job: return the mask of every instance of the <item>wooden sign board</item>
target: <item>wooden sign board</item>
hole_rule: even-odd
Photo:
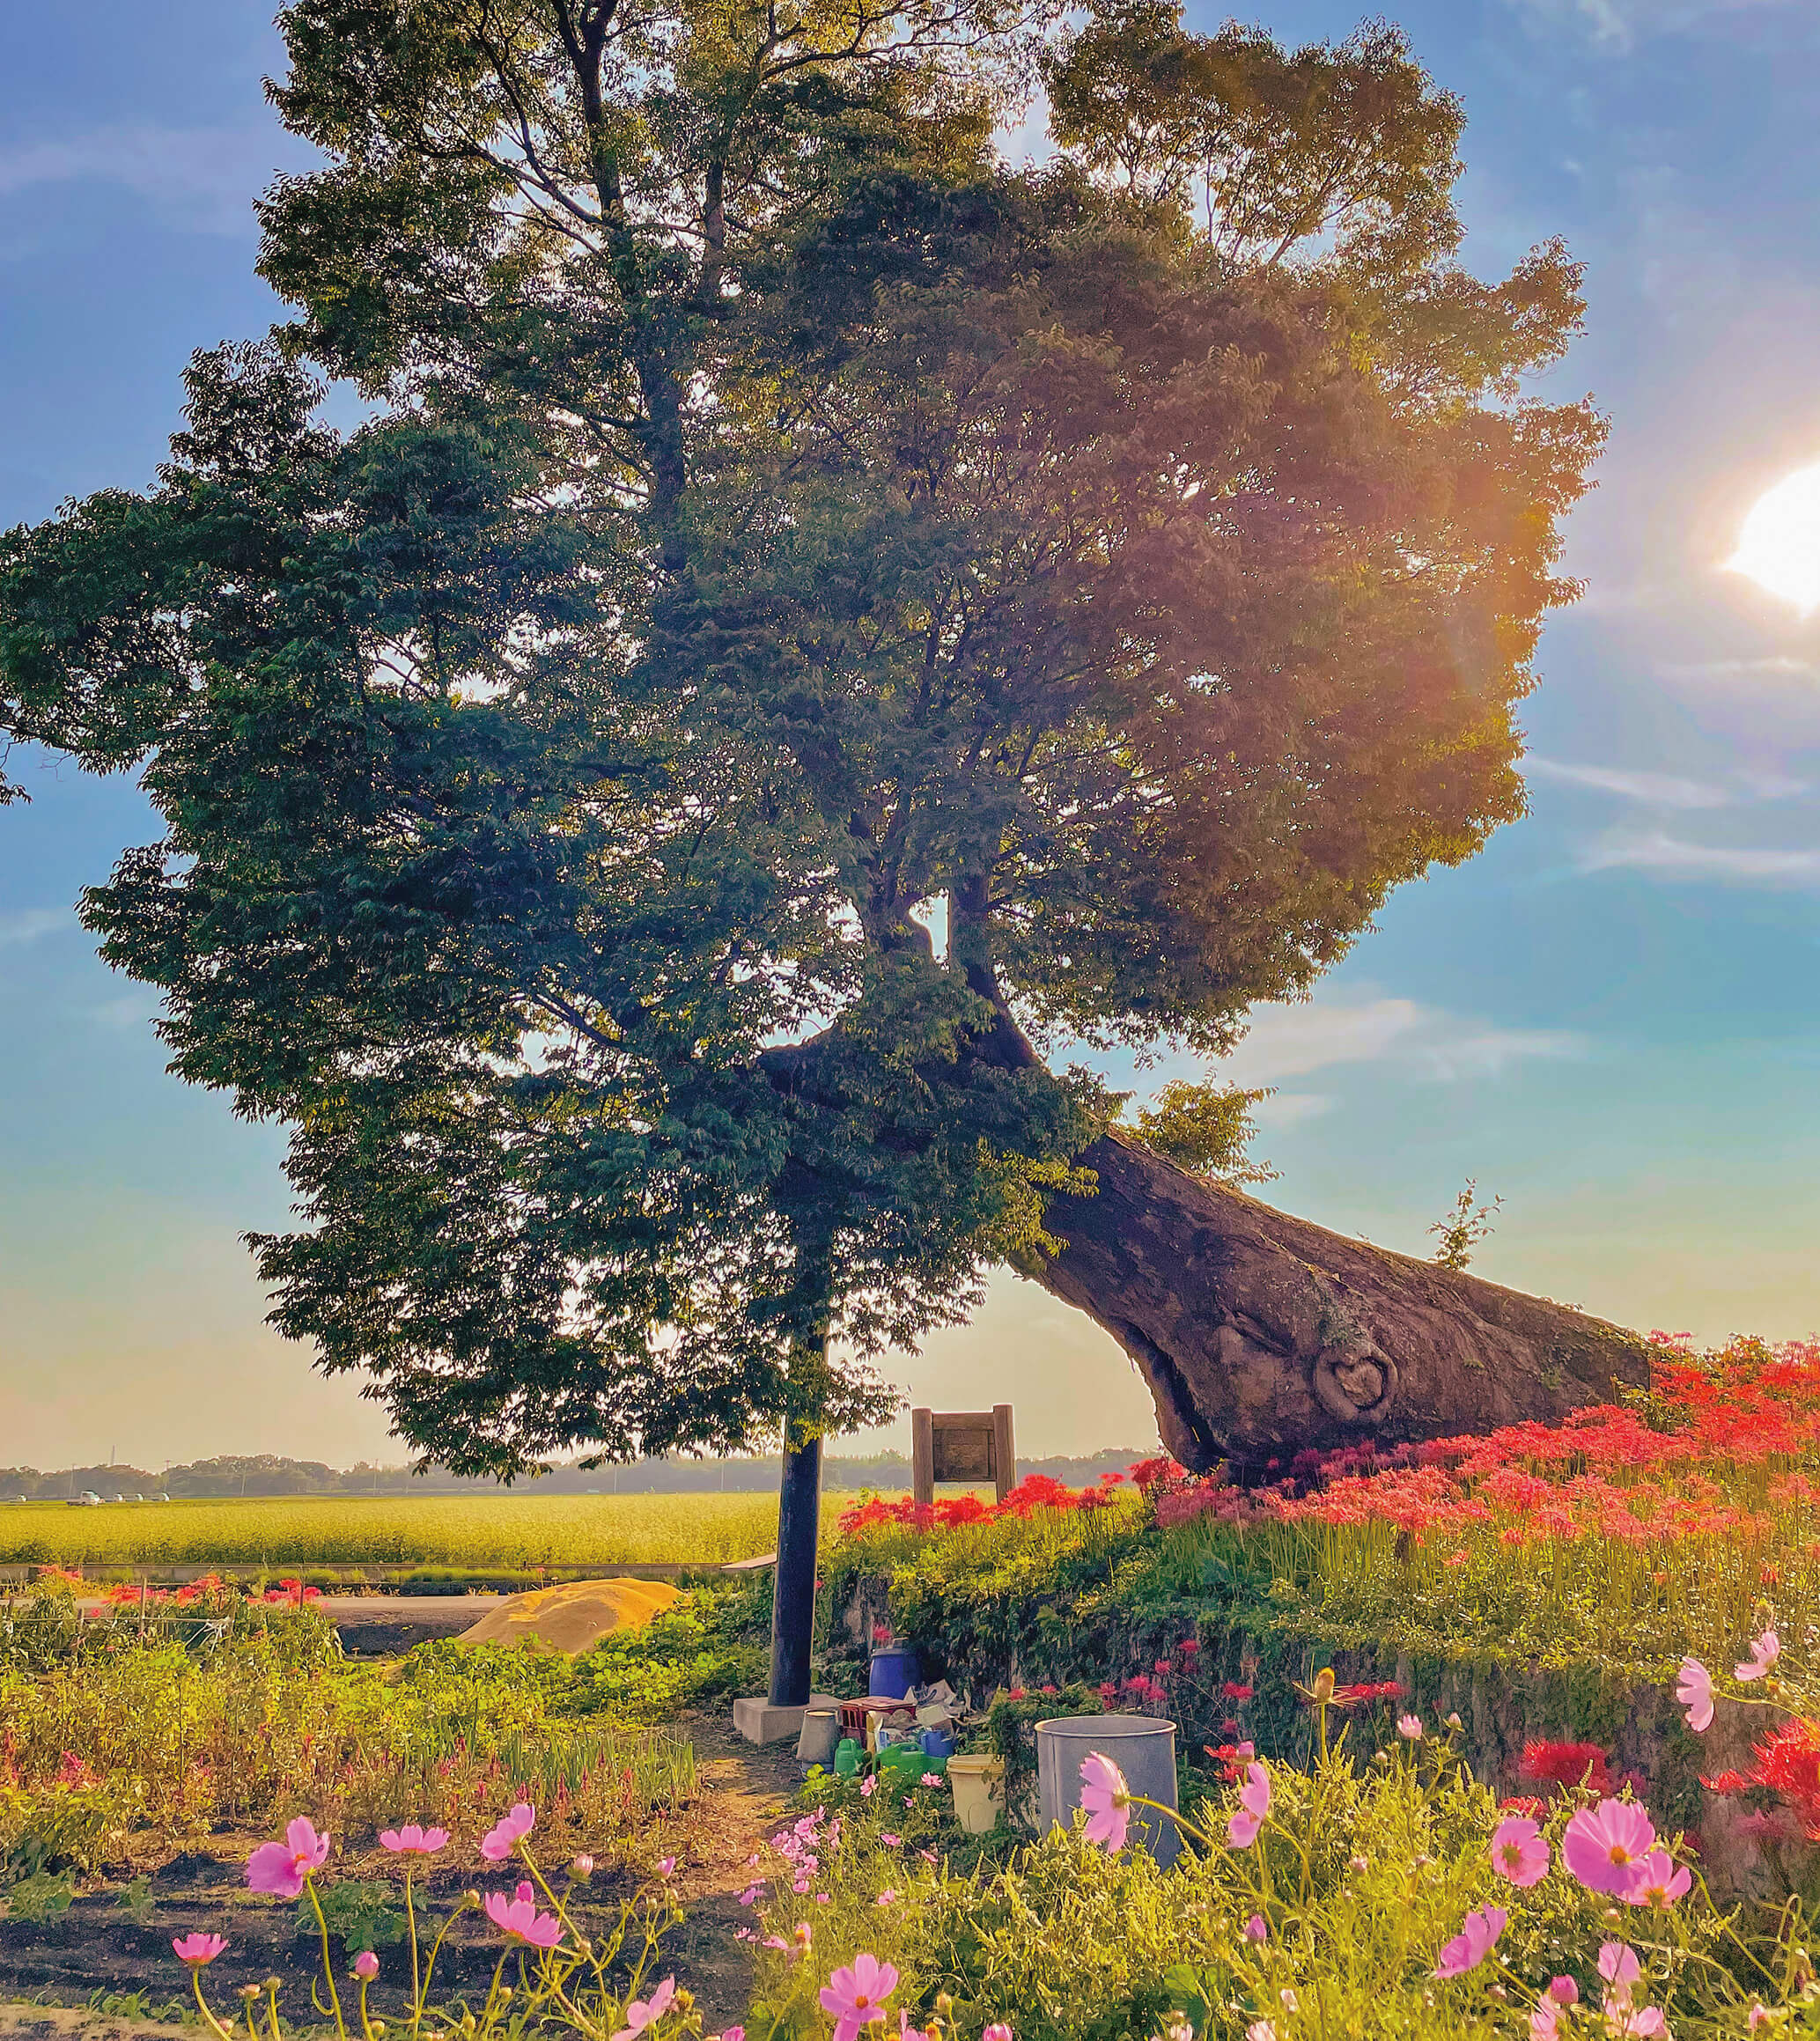
[[[1011,1405],[1000,1404],[985,1412],[936,1412],[925,1408],[912,1409],[912,1495],[917,1505],[932,1504],[937,1482],[962,1483],[976,1486],[991,1481],[1000,1501],[1017,1484]]]

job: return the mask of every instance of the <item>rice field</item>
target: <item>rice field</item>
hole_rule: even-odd
[[[57,1564],[70,1566],[269,1566],[272,1567],[403,1565],[515,1568],[661,1563],[715,1564],[770,1552],[775,1542],[777,1504],[774,1495],[709,1493],[613,1496],[497,1495],[355,1498],[339,1497],[195,1500],[73,1507],[59,1502],[0,1506],[0,1565]]]

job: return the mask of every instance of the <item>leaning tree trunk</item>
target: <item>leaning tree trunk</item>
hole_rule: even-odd
[[[1204,1471],[1223,1458],[1255,1470],[1303,1448],[1422,1440],[1529,1419],[1555,1421],[1577,1405],[1609,1399],[1617,1385],[1647,1382],[1647,1348],[1636,1335],[1558,1305],[1340,1235],[1275,1210],[1241,1192],[1205,1183],[1117,1134],[1106,1135],[1077,1160],[1098,1176],[1097,1195],[1056,1199],[1044,1223],[1066,1245],[1059,1256],[1026,1272],[1109,1330],[1143,1373],[1154,1399],[1162,1442],[1183,1464]]]

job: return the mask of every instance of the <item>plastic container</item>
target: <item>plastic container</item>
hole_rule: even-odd
[[[809,1708],[805,1713],[796,1750],[798,1761],[813,1765],[828,1765],[833,1757],[839,1738],[839,1717],[837,1708]]]
[[[1117,1765],[1133,1792],[1172,1809],[1177,1806],[1175,1722],[1146,1715],[1111,1713],[1094,1716],[1051,1719],[1037,1722],[1038,1832],[1071,1825],[1081,1796],[1080,1763],[1092,1752],[1099,1751]],[[1133,1808],[1129,1832],[1130,1846],[1146,1848],[1161,1866],[1172,1862],[1181,1846],[1176,1823],[1148,1809]]]
[[[850,1778],[857,1775],[860,1768],[862,1755],[861,1745],[853,1738],[844,1738],[836,1745],[834,1755],[833,1769],[837,1776]]]
[[[870,1697],[887,1698],[906,1698],[918,1682],[918,1664],[915,1652],[899,1646],[873,1652],[871,1655],[868,1691]]]
[[[997,1827],[1003,1808],[1003,1766],[1001,1759],[989,1755],[958,1755],[947,1759],[945,1771],[953,1793],[956,1816],[964,1832],[983,1835]]]
[[[945,1728],[926,1728],[922,1730],[919,1739],[921,1748],[925,1754],[932,1757],[947,1757],[952,1755],[954,1748],[954,1738],[952,1733]]]

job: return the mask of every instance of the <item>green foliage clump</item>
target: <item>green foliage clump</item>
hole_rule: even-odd
[[[258,1827],[306,1811],[356,1840],[405,1821],[438,1822],[465,1838],[522,1794],[592,1847],[609,1850],[644,1821],[685,1805],[697,1792],[691,1744],[659,1725],[689,1706],[717,1699],[753,1678],[755,1586],[689,1593],[651,1632],[623,1631],[576,1660],[542,1647],[429,1642],[392,1663],[343,1659],[328,1624],[312,1610],[257,1610],[249,1628],[203,1622],[187,1644],[127,1619],[73,1626],[20,1615],[21,1650],[0,1668],[0,1861],[13,1858],[15,1877],[66,1865],[92,1872],[136,1829],[173,1842],[203,1837],[218,1824]],[[59,1617],[67,1592],[33,1591]]]
[[[1270,1094],[1270,1088],[1249,1089],[1214,1082],[1199,1084],[1176,1079],[1161,1088],[1153,1106],[1138,1109],[1132,1127],[1142,1143],[1192,1174],[1236,1186],[1272,1181],[1278,1173],[1268,1164],[1251,1160],[1248,1151],[1256,1132],[1252,1109]]]
[[[627,1722],[654,1723],[764,1687],[769,1668],[770,1577],[767,1573],[748,1587],[694,1592],[639,1629],[612,1632],[574,1662],[572,1691],[564,1705],[574,1713],[603,1713]]]
[[[1740,1933],[1700,1888],[1666,1914],[1613,1906],[1571,1877],[1558,1860],[1566,1803],[1544,1823],[1556,1861],[1540,1884],[1520,1891],[1494,1872],[1489,1846],[1499,1809],[1443,1742],[1359,1766],[1342,1753],[1303,1771],[1272,1765],[1271,1818],[1250,1847],[1225,1846],[1229,1794],[1196,1810],[1208,1842],[1190,1844],[1167,1872],[1142,1851],[1111,1854],[1061,1829],[998,1859],[925,1866],[881,1846],[875,1825],[851,1815],[831,1848],[818,1836],[818,1881],[829,1900],[814,1910],[813,1961],[763,1948],[748,2033],[821,2037],[814,1991],[832,1968],[869,1949],[899,1971],[889,2015],[965,2037],[1003,2021],[1023,2041],[1109,2041],[1184,2029],[1232,2041],[1264,2019],[1276,2041],[1363,2037],[1528,2036],[1530,2013],[1552,1978],[1571,1977],[1600,2031],[1601,1946],[1619,1938],[1637,1949],[1643,1971],[1634,2003],[1664,2008],[1675,2033],[1741,2034],[1753,2000],[1812,2016],[1795,1917]],[[1451,1982],[1435,1978],[1436,1961],[1471,1910],[1491,1905],[1510,1915],[1492,1964]],[[787,1944],[801,1904],[779,1876],[765,1927]]]

